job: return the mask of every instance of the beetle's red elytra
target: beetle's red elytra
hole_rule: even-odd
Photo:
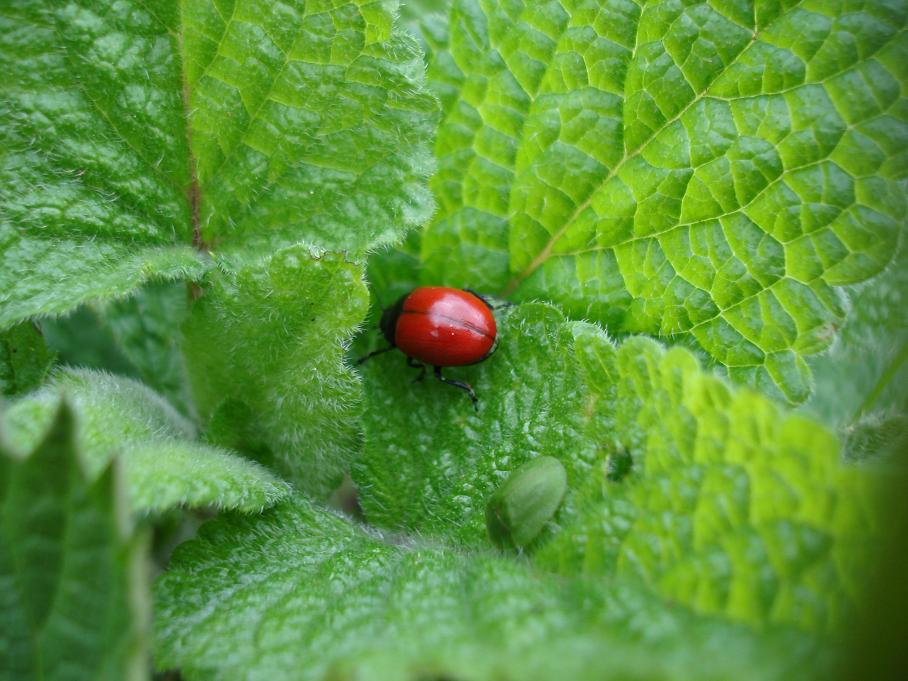
[[[399,299],[381,315],[380,328],[390,346],[373,352],[358,360],[357,365],[376,355],[397,348],[407,356],[407,365],[422,369],[416,381],[423,379],[426,365],[434,367],[434,376],[443,382],[463,390],[468,394],[476,408],[477,398],[470,384],[444,377],[441,368],[475,364],[488,358],[497,348],[497,328],[492,306],[480,295],[468,290],[444,287],[418,287]]]
[[[439,287],[419,287],[404,297],[400,312],[397,317],[393,342],[404,354],[428,365],[445,367],[469,365],[482,361],[493,348],[497,332],[495,319],[489,306],[474,294],[458,289]]]

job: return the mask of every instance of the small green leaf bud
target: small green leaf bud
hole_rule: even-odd
[[[556,458],[540,456],[524,464],[512,472],[505,482],[493,493],[486,507],[486,522],[490,539],[499,547],[522,549],[533,541],[540,533],[546,524],[554,515],[561,503],[567,489],[567,479],[564,467]]]

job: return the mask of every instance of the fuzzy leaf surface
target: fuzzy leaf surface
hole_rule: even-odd
[[[462,393],[430,380],[411,386],[403,359],[398,353],[377,357],[364,367],[368,408],[364,415],[366,447],[353,472],[366,518],[380,526],[439,537],[469,546],[488,546],[483,512],[490,496],[512,471],[531,458],[544,455],[559,458],[567,471],[569,491],[560,509],[537,543],[536,559],[554,571],[612,579],[616,574],[637,578],[664,597],[702,611],[760,627],[773,622],[822,632],[839,624],[859,599],[860,583],[876,526],[869,512],[874,489],[862,474],[840,466],[838,441],[820,425],[803,417],[787,416],[769,400],[747,390],[736,390],[700,368],[690,352],[679,347],[667,352],[656,342],[632,338],[617,346],[595,325],[567,321],[555,308],[542,304],[525,304],[499,312],[500,350],[481,365],[447,370],[449,376],[469,381],[481,398],[477,416]]]
[[[160,669],[178,668],[188,681],[223,678],[312,680],[354,678],[366,681],[400,681],[430,678],[539,680],[555,678],[594,679],[778,678],[810,654],[812,671],[825,668],[830,658],[806,638],[790,632],[767,638],[677,608],[673,610],[628,583],[617,583],[604,590],[583,582],[568,583],[532,571],[529,565],[487,552],[469,555],[435,546],[394,546],[368,534],[345,519],[294,498],[253,519],[223,516],[203,527],[198,538],[179,547],[168,570],[156,581],[156,663]],[[710,664],[704,667],[700,655],[709,656]]]
[[[0,678],[11,681],[50,679],[137,681],[148,678],[148,586],[145,566],[147,547],[144,535],[134,535],[116,462],[105,466],[101,474],[85,475],[77,451],[73,414],[65,404],[54,409],[49,430],[25,459],[0,440]]]
[[[286,496],[289,491],[288,486],[262,467],[225,450],[195,441],[194,427],[161,397],[140,383],[96,371],[67,369],[58,372],[47,386],[18,400],[10,406],[3,420],[4,429],[11,446],[24,455],[39,441],[50,424],[63,395],[76,414],[76,438],[87,474],[91,480],[102,473],[116,456],[122,458],[130,505],[136,512],[159,513],[178,506],[215,507],[255,513]]]
[[[437,118],[437,103],[425,88],[422,54],[416,41],[395,24],[396,4],[364,1],[318,3],[295,0],[277,6],[267,0],[240,0],[230,3],[206,1],[182,3],[185,75],[190,95],[192,151],[197,160],[202,238],[210,245],[235,255],[265,254],[301,240],[325,248],[361,253],[369,247],[398,241],[405,232],[428,221],[434,204],[425,183],[434,166],[429,145]]]
[[[611,458],[629,455],[632,469],[622,480],[614,481],[608,458],[575,491],[576,514],[538,557],[540,564],[570,574],[635,576],[664,597],[686,604],[696,610],[761,627],[785,624],[812,631],[840,630],[863,605],[866,578],[877,553],[884,522],[875,511],[881,487],[877,473],[842,465],[838,440],[821,425],[799,415],[787,414],[771,401],[747,389],[734,390],[717,377],[703,371],[689,352],[680,348],[666,350],[651,340],[631,339],[615,347],[595,328],[577,325],[575,348],[603,437],[599,441]]]
[[[5,74],[0,109],[0,250],[4,253],[0,279],[0,329],[29,317],[64,313],[84,302],[120,296],[147,280],[197,276],[202,266],[191,246],[192,231],[187,191],[190,181],[177,33],[176,2],[156,3],[154,11],[138,0],[55,3],[28,0],[4,5],[0,12],[0,70]]]
[[[194,303],[184,329],[184,349],[197,404],[202,418],[208,422],[208,437],[215,442],[247,452],[291,480],[297,488],[324,498],[334,490],[359,443],[360,379],[344,361],[344,347],[367,312],[368,298],[361,266],[348,262],[341,254],[316,254],[301,245],[285,249],[259,263],[211,272],[203,294]]]
[[[0,275],[0,330],[30,317],[62,314],[84,303],[122,297],[149,280],[198,278],[211,263],[198,252],[213,248],[256,259],[299,240],[360,254],[375,245],[394,242],[430,217],[434,202],[425,182],[434,167],[429,144],[437,117],[437,103],[424,87],[422,54],[416,40],[395,24],[396,3],[348,2],[323,5],[297,0],[277,6],[262,0],[145,3],[141,0],[53,3],[29,0],[0,9],[0,69],[6,76],[0,106],[0,245],[5,257]]]
[[[573,0],[539,2],[459,0],[451,5],[447,26],[433,21],[423,33],[432,53],[428,77],[444,108],[435,148],[440,168],[431,183],[439,209],[423,240],[424,281],[513,293],[518,301],[541,298],[560,303],[569,316],[602,322],[613,334],[638,333],[687,342],[703,350],[734,379],[799,403],[810,394],[809,370],[803,357],[828,347],[844,314],[837,287],[868,279],[890,261],[905,214],[908,167],[908,32],[908,2],[873,0],[861,4],[756,0],[738,3],[610,0],[600,6]]]
[[[32,322],[24,322],[0,333],[0,395],[13,395],[35,389],[42,383],[56,356],[54,352],[47,347],[40,329]]]
[[[584,384],[572,351],[573,335],[562,314],[549,304],[525,304],[496,315],[501,343],[494,355],[479,365],[446,369],[444,375],[471,383],[479,398],[479,414],[475,413],[463,392],[441,384],[429,376],[419,384],[411,384],[418,371],[408,368],[399,351],[377,357],[362,366],[368,408],[364,411],[365,450],[353,465],[352,475],[360,491],[360,502],[368,520],[383,527],[435,535],[472,545],[486,545],[485,507],[489,497],[511,472],[533,457],[547,454],[560,460],[567,470],[569,488],[578,485],[599,458],[599,444],[589,431],[591,420],[585,412]]]

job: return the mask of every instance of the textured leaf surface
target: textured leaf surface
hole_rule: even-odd
[[[344,363],[344,346],[366,313],[368,298],[360,267],[335,254],[317,255],[300,246],[284,249],[262,263],[212,273],[202,296],[195,301],[186,325],[184,349],[198,407],[203,418],[209,421],[209,438],[224,445],[255,454],[260,461],[274,466],[300,489],[325,498],[336,487],[359,441],[358,423],[361,393],[358,376]]]
[[[874,512],[879,490],[875,475],[840,464],[838,442],[826,429],[800,416],[786,414],[767,399],[748,390],[731,391],[721,380],[702,371],[688,352],[680,349],[665,351],[651,340],[628,340],[616,349],[594,329],[579,327],[575,347],[593,399],[601,400],[608,449],[630,455],[633,470],[624,480],[615,483],[601,466],[576,492],[578,513],[539,558],[541,563],[570,573],[636,575],[665,597],[685,603],[697,610],[760,626],[784,623],[819,631],[842,627],[862,601],[864,582],[882,531],[880,518]]]
[[[353,467],[352,475],[361,493],[360,502],[369,521],[385,527],[428,533],[467,543],[486,544],[485,507],[490,495],[517,467],[535,456],[546,455],[559,459],[567,470],[569,487],[575,487],[597,461],[599,444],[589,431],[591,417],[585,413],[584,385],[572,351],[573,335],[562,314],[548,304],[525,304],[498,314],[500,345],[494,356],[479,365],[446,369],[446,376],[470,382],[479,397],[479,414],[475,414],[466,395],[429,377],[419,384],[410,383],[418,372],[407,367],[403,356],[397,352],[377,357],[362,366],[366,389],[365,450]]]
[[[24,322],[0,333],[0,395],[11,395],[27,392],[40,386],[55,358],[54,352],[49,350],[38,327],[31,322]]]
[[[149,5],[141,0],[53,3],[30,0],[0,9],[0,68],[6,76],[0,106],[0,245],[5,255],[0,277],[0,329],[29,317],[63,314],[82,303],[120,297],[149,280],[199,277],[209,263],[191,247],[227,250],[254,259],[299,240],[359,254],[375,245],[394,242],[429,218],[434,204],[425,183],[433,165],[429,144],[437,117],[437,101],[423,88],[424,68],[418,43],[395,24],[396,4],[363,1],[321,4],[297,0],[279,5],[258,0],[186,2],[167,0]]]
[[[787,416],[764,397],[745,390],[736,391],[701,369],[687,349],[666,351],[653,341],[629,339],[617,347],[594,325],[567,322],[552,306],[526,303],[499,314],[500,350],[483,364],[447,372],[472,383],[481,399],[478,416],[460,392],[432,381],[412,387],[402,357],[388,354],[364,365],[367,396],[365,452],[353,471],[367,519],[382,526],[447,538],[473,546],[487,545],[484,514],[486,501],[508,474],[530,458],[543,455],[559,458],[567,470],[569,492],[559,512],[539,542],[537,560],[559,572],[613,578],[616,574],[636,577],[663,596],[701,611],[756,625],[784,623],[821,631],[841,622],[857,597],[875,521],[868,515],[873,489],[863,476],[840,466],[838,442],[819,425],[802,417]]]
[[[469,555],[428,546],[393,546],[365,533],[342,518],[297,500],[281,505],[254,520],[224,517],[203,527],[199,538],[179,548],[170,567],[156,582],[156,664],[162,669],[178,667],[188,680],[224,678],[313,680],[345,678],[381,681],[435,678],[480,679],[757,679],[784,678],[784,671],[811,654],[811,671],[824,669],[829,660],[803,637],[787,635],[764,639],[715,621],[695,617],[680,607],[668,612],[663,604],[623,582],[602,590],[581,582],[570,584],[532,572],[527,564],[486,553]]]
[[[431,215],[433,203],[425,182],[433,167],[429,142],[436,120],[437,104],[424,88],[424,68],[417,42],[393,23],[397,2],[377,3],[365,1],[316,3],[294,0],[277,6],[266,0],[241,0],[230,3],[210,1],[183,3],[184,57],[192,114],[192,151],[197,159],[202,235],[207,243],[237,253],[267,253],[301,239],[324,248],[361,252],[374,245],[398,241],[407,229],[422,225]]]
[[[153,11],[139,1],[46,3],[32,0],[5,4],[0,11],[0,69],[5,75],[0,105],[0,248],[5,253],[0,278],[0,329],[30,316],[64,313],[82,302],[120,296],[151,278],[172,278],[198,275],[202,267],[191,247],[190,207],[186,192],[190,184],[174,2],[157,3]]]
[[[102,474],[86,477],[77,454],[72,412],[65,405],[55,411],[50,428],[31,454],[22,460],[0,440],[0,677],[13,681],[48,679],[135,681],[147,678],[148,588],[145,571],[147,548],[142,534],[134,537],[116,464],[105,466]]]
[[[738,3],[610,0],[600,5],[574,1],[533,3],[460,0],[451,6],[448,29],[436,22],[424,34],[431,47],[430,81],[445,110],[435,147],[440,169],[431,183],[440,209],[423,240],[424,281],[513,292],[516,299],[544,298],[560,303],[571,316],[599,321],[613,333],[642,333],[694,343],[741,382],[780,392],[790,401],[803,401],[809,393],[809,373],[803,357],[828,346],[844,313],[835,287],[867,279],[889,262],[905,212],[908,58],[908,5],[902,0],[852,3],[754,1]]]
[[[261,510],[287,495],[290,488],[262,467],[227,451],[194,441],[194,428],[160,396],[135,381],[89,370],[65,370],[57,373],[48,386],[15,402],[5,414],[4,424],[9,443],[23,453],[29,451],[45,432],[64,395],[75,411],[77,419],[76,437],[87,473],[92,479],[106,469],[113,458],[122,456],[130,504],[135,511],[160,512],[178,506],[212,506],[252,512]]]

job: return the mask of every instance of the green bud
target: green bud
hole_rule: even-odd
[[[507,480],[493,493],[486,507],[486,521],[490,540],[501,548],[524,548],[538,536],[546,524],[554,515],[561,503],[567,489],[567,479],[564,467],[556,458],[540,456],[524,464],[511,473]]]

